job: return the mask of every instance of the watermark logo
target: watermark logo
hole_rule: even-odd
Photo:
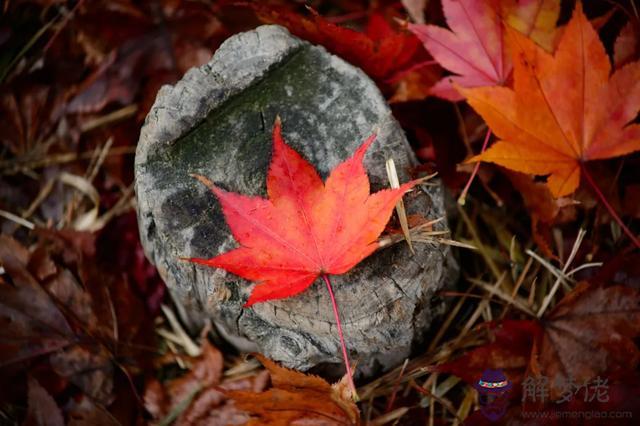
[[[491,421],[498,421],[506,412],[509,400],[509,396],[512,388],[512,384],[501,370],[488,369],[483,372],[481,377],[474,385],[479,394],[480,411],[485,417]]]
[[[611,420],[631,419],[634,414],[630,411],[607,410],[606,405],[610,400],[608,379],[598,376],[590,380],[579,383],[571,377],[559,377],[552,383],[548,376],[539,375],[524,377],[522,385],[522,409],[519,414],[524,419],[552,420],[571,419],[588,421],[599,419],[604,421]],[[479,397],[480,412],[488,419],[493,422],[503,418],[507,411],[510,401],[513,385],[508,379],[502,370],[487,369],[482,373],[482,377],[474,383],[474,388],[478,391]],[[585,409],[585,405],[577,405],[583,409],[574,409],[569,403],[574,400],[579,403],[595,404],[591,409]],[[552,384],[557,396],[552,399]],[[532,407],[527,405],[531,403]]]
[[[609,388],[608,379],[599,376],[581,384],[575,381],[573,377],[568,377],[566,380],[560,379],[556,382],[556,387],[562,389],[562,393],[561,398],[555,401],[556,405],[571,401],[577,396],[582,394],[584,402],[592,402],[605,403],[609,401]],[[543,375],[534,377],[530,376],[525,377],[522,386],[523,390],[522,395],[522,402],[532,402],[545,403],[549,401],[551,384],[549,378]]]
[[[525,377],[522,384],[522,403],[543,404],[543,409],[533,410],[522,409],[521,415],[525,419],[546,419],[550,420],[573,419],[587,421],[596,420],[607,421],[612,420],[631,419],[633,415],[632,411],[608,410],[602,404],[610,402],[608,379],[598,376],[593,379],[580,383],[570,376],[566,378],[558,377],[553,385],[562,392],[558,400],[550,400],[551,394],[550,390],[552,384],[549,378],[543,375],[533,377],[529,376]],[[594,409],[571,410],[567,405],[574,400],[578,402],[593,403]],[[554,403],[558,409],[553,409]]]

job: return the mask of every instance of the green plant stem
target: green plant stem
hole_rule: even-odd
[[[584,164],[582,164],[581,167],[582,172],[585,178],[600,200],[604,205],[623,231],[631,240],[637,248],[640,248],[640,241],[628,228],[624,223],[610,204],[600,189],[595,182],[586,168]]]
[[[480,165],[480,161],[477,161],[475,165],[471,175],[460,196],[457,202],[461,205],[464,205],[466,201],[466,196],[474,179],[478,172]],[[481,153],[485,152],[491,135],[491,129],[488,129],[484,139],[483,144],[481,149]]]
[[[339,336],[341,345],[342,353],[349,385],[354,400],[358,401],[358,396],[355,385],[353,381],[353,377],[345,343],[341,322],[337,305],[330,280],[327,274],[323,274],[322,276],[326,284],[330,297],[335,318]]]

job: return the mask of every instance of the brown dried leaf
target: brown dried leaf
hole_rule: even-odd
[[[190,371],[185,375],[170,382],[167,388],[168,393],[171,399],[174,403],[178,403],[182,398],[200,387],[207,387],[219,384],[222,376],[223,366],[223,357],[219,350],[207,341],[204,343],[201,356],[193,363]]]
[[[269,375],[265,372],[243,379],[222,381],[223,357],[219,350],[212,345],[205,339],[203,345],[202,354],[192,361],[191,369],[181,377],[170,381],[164,385],[155,379],[149,381],[146,386],[144,398],[145,406],[156,420],[161,420],[172,414],[178,414],[174,424],[183,426],[200,425],[204,426],[213,424],[236,425],[245,424],[248,420],[248,415],[234,406],[228,399],[224,391],[244,390],[258,392],[266,387]]]
[[[52,396],[40,384],[35,378],[28,377],[28,408],[27,415],[22,426],[64,426],[64,420],[61,412]]]
[[[541,338],[535,342],[530,368],[533,373],[550,378],[550,391],[552,399],[557,399],[573,379],[577,383],[583,383],[600,375],[634,371],[640,360],[640,351],[632,340],[640,334],[640,294],[638,290],[619,285],[608,287],[582,282],[557,305],[542,321],[544,330]]]
[[[73,337],[70,325],[47,293],[26,269],[28,261],[28,251],[16,241],[3,234],[0,238],[0,263],[7,273],[0,278],[0,366],[10,364],[58,350],[69,344]]]
[[[141,365],[141,338],[145,333],[141,325],[149,320],[138,317],[145,314],[137,297],[130,290],[126,280],[122,279],[119,271],[112,275],[98,266],[95,257],[95,238],[91,234],[66,231],[36,230],[40,240],[31,252],[8,236],[0,236],[0,264],[6,271],[0,278],[0,367],[19,369],[31,366],[39,371],[53,372],[60,383],[58,392],[66,390],[60,401],[68,412],[70,406],[62,401],[72,396],[78,398],[78,389],[97,405],[109,405],[118,393],[114,392],[116,364],[127,376]],[[136,325],[129,324],[136,314]],[[125,381],[119,381],[125,386],[131,386]]]
[[[248,415],[244,412],[236,407],[232,401],[229,401],[225,391],[239,391],[246,390],[255,392],[259,392],[265,389],[269,380],[269,375],[267,371],[263,371],[258,374],[248,378],[236,380],[226,381],[219,386],[212,386],[201,391],[186,410],[182,413],[177,422],[180,425],[200,425],[204,426],[214,424],[237,425],[244,425],[249,419]]]
[[[88,397],[84,397],[77,401],[72,401],[69,411],[69,421],[68,426],[120,426],[121,424],[109,411],[100,405],[93,402]]]
[[[637,24],[635,26],[633,21],[629,21],[622,29],[615,41],[613,58],[615,68],[620,68],[636,59],[640,50],[640,43],[638,39]]]
[[[228,392],[228,396],[234,401],[236,407],[249,413],[252,417],[246,425],[287,425],[294,424],[317,425],[345,425],[360,424],[360,418],[358,408],[345,390],[343,385],[338,384],[334,387],[319,377],[305,374],[278,366],[277,364],[261,355],[255,354],[257,358],[267,369],[270,373],[273,387],[261,393],[241,391]]]
[[[107,406],[113,400],[113,380],[114,368],[109,352],[102,346],[84,347],[79,345],[75,345],[64,350],[54,353],[49,360],[52,367],[55,372],[62,377],[67,378],[87,395]]]
[[[36,84],[25,84],[14,87],[0,94],[0,143],[15,155],[22,155],[36,152],[44,146],[42,142],[51,134],[56,123],[62,115],[63,97],[49,87]]]

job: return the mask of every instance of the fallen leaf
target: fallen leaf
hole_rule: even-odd
[[[69,405],[68,412],[69,421],[67,426],[121,426],[123,423],[117,420],[112,413],[99,404],[93,402],[87,397],[74,398]]]
[[[602,44],[579,3],[562,36],[556,53],[552,56],[516,30],[508,30],[515,62],[514,89],[494,87],[459,89],[473,108],[480,114],[500,140],[483,153],[472,158],[470,162],[483,161],[492,162],[523,173],[548,176],[547,185],[555,198],[571,194],[579,185],[581,168],[586,161],[620,156],[640,149],[640,125],[628,123],[634,119],[640,107],[640,63],[636,62],[622,68],[609,77],[611,66]]]
[[[201,356],[191,360],[191,368],[185,375],[169,381],[164,384],[155,379],[149,380],[146,385],[144,398],[145,406],[156,420],[162,420],[172,413],[177,415],[173,424],[183,426],[208,425],[213,424],[236,425],[245,424],[249,419],[248,415],[232,403],[226,395],[226,391],[247,391],[260,392],[266,388],[268,380],[267,373],[263,372],[239,379],[223,379],[223,357],[219,350],[204,339]]]
[[[484,370],[489,369],[501,369],[511,381],[516,384],[521,383],[532,353],[533,339],[542,331],[536,321],[524,320],[506,320],[496,324],[490,322],[484,325],[490,333],[491,342],[468,352],[458,358],[435,367],[435,371],[453,374],[473,385],[480,379]]]
[[[172,381],[168,387],[169,395],[175,398],[182,398],[192,392],[199,387],[206,387],[215,385],[220,383],[224,366],[222,353],[215,347],[205,340],[202,350],[202,354],[193,364],[188,374]]]
[[[69,103],[67,111],[78,113],[98,112],[113,102],[123,105],[131,104],[140,94],[147,80],[161,74],[169,77],[167,83],[173,83],[183,74],[193,67],[202,65],[210,60],[215,49],[229,34],[214,13],[214,7],[200,2],[182,1],[171,4],[165,2],[157,5],[157,12],[162,24],[156,24],[147,11],[148,5],[122,1],[99,2],[82,10],[77,19],[81,45],[90,52],[101,51],[105,53],[91,56],[100,58],[93,72],[77,87],[75,96]],[[149,95],[143,91],[142,96],[155,96],[156,91]],[[146,116],[146,109],[140,117]]]
[[[241,247],[209,259],[191,258],[191,262],[222,269],[257,283],[245,305],[250,306],[256,303],[293,296],[307,289],[318,276],[325,274],[344,274],[378,248],[377,239],[388,221],[396,202],[418,182],[414,181],[402,185],[397,189],[383,190],[370,195],[369,180],[362,162],[366,152],[375,139],[375,134],[369,137],[358,149],[353,156],[336,167],[324,184],[312,165],[286,144],[282,138],[279,118],[273,127],[273,155],[267,178],[268,199],[239,195],[220,189],[201,176],[201,181],[209,186],[220,201],[225,217],[234,237]]]
[[[395,88],[393,95],[389,99],[389,103],[406,102],[424,99],[430,95],[432,87],[439,77],[439,73],[432,67],[424,66],[401,74],[398,79],[394,79],[392,82]]]
[[[507,50],[505,35],[505,23],[528,35],[548,49],[551,48],[556,23],[560,10],[560,2],[555,0],[498,1],[494,0],[443,0],[442,4],[445,17],[451,30],[432,25],[409,24],[409,28],[422,42],[431,55],[446,69],[456,74],[442,78],[431,90],[431,94],[446,99],[454,101],[462,100],[463,96],[454,88],[454,84],[466,88],[472,87],[504,85],[510,76],[513,66]]]
[[[599,376],[622,377],[629,372],[634,372],[640,360],[640,351],[633,340],[640,334],[640,290],[620,285],[607,286],[582,281],[540,320],[518,320],[504,321],[495,329],[493,342],[476,348],[453,361],[437,366],[436,370],[454,374],[471,384],[478,380],[484,369],[502,369],[513,382],[520,383],[524,375],[546,377],[549,381],[549,392],[552,400],[558,399],[572,379],[575,383],[584,383]]]
[[[616,69],[621,67],[637,59],[640,52],[640,44],[638,40],[637,23],[635,26],[633,21],[629,21],[622,29],[615,41],[614,46],[614,51],[613,55],[614,65]]]
[[[34,155],[45,148],[45,142],[55,130],[55,125],[62,116],[64,101],[64,97],[55,90],[49,87],[33,83],[28,85],[15,84],[8,90],[3,90],[0,94],[0,141],[4,147],[15,155],[20,156],[27,154]]]
[[[52,396],[40,384],[35,378],[28,377],[28,408],[27,415],[22,425],[25,426],[64,426],[64,420],[61,412]]]
[[[54,372],[60,376],[66,378],[81,390],[86,395],[98,402],[107,405],[112,402],[114,386],[113,380],[114,368],[111,354],[102,346],[92,347],[86,346],[74,345],[50,355],[49,361]]]
[[[346,381],[342,381],[332,386],[320,377],[308,375],[281,367],[272,361],[258,354],[254,354],[267,369],[271,376],[272,387],[264,392],[258,392],[237,391],[227,392],[228,397],[232,399],[236,407],[247,412],[252,416],[247,425],[284,425],[296,424],[315,425],[360,425],[360,418],[358,408],[352,400]]]
[[[543,332],[540,339],[535,342],[530,368],[533,373],[545,376],[550,379],[550,392],[552,399],[557,399],[572,380],[578,383],[583,383],[603,374],[618,375],[626,371],[634,371],[640,361],[640,351],[633,340],[640,334],[640,294],[638,290],[619,285],[606,286],[581,282],[553,308],[541,321]]]
[[[111,220],[99,233],[96,243],[97,250],[96,257],[103,259],[108,259],[109,265],[122,273],[126,274],[134,292],[142,295],[148,311],[153,314],[158,313],[165,294],[166,288],[155,267],[147,260],[140,241],[136,213],[132,211]],[[134,317],[132,322],[138,321]],[[129,305],[132,303],[124,301]]]
[[[547,51],[553,51],[557,42],[558,32],[556,25],[559,18],[561,2],[557,0],[506,0],[501,2],[502,10],[502,15],[505,19],[506,25],[517,30],[530,38]]]
[[[68,345],[73,338],[73,333],[71,327],[54,302],[46,292],[25,268],[28,261],[28,251],[13,239],[5,235],[0,235],[0,262],[5,270],[6,275],[0,276],[0,320],[2,324],[0,328],[0,366],[4,366],[42,355],[51,353]],[[6,281],[6,276],[11,277],[11,283]]]
[[[606,283],[623,285],[640,291],[640,253],[632,253],[628,250],[616,252],[597,272],[591,280],[597,283]]]
[[[37,229],[34,233],[39,239],[32,250],[28,250],[15,240],[5,235],[0,236],[0,263],[6,272],[0,276],[0,363],[3,374],[10,371],[14,375],[25,369],[43,372],[55,381],[58,394],[54,395],[67,415],[71,409],[70,400],[78,401],[82,397],[89,397],[94,405],[111,408],[113,400],[133,393],[129,380],[117,380],[125,376],[131,379],[144,363],[145,353],[141,353],[141,348],[150,348],[149,341],[149,318],[145,318],[144,308],[117,271],[113,276],[97,265],[95,257],[95,240],[93,234]],[[88,416],[99,415],[92,409],[84,412]],[[137,315],[134,326],[128,320]]]
[[[263,22],[281,25],[285,27],[293,34],[314,44],[322,45],[330,52],[363,69],[363,71],[378,83],[383,85],[397,73],[407,69],[412,65],[419,61],[422,55],[426,56],[419,40],[409,32],[393,29],[389,23],[378,13],[373,13],[370,18],[366,32],[360,32],[334,24],[321,16],[313,10],[308,18],[286,8],[265,5],[257,2],[249,4]]]
[[[67,106],[67,113],[87,113],[100,111],[106,106],[112,103],[117,103],[121,105],[128,105],[134,100],[140,87],[141,75],[171,68],[173,64],[166,56],[161,60],[152,61],[154,53],[157,57],[163,58],[157,52],[166,47],[160,33],[152,33],[141,37],[128,41],[119,48],[109,53],[95,70],[77,87],[77,95],[70,100]]]

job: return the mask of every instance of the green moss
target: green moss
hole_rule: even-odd
[[[312,142],[326,136],[319,128],[320,123],[325,125],[325,131],[335,138],[344,140],[345,144],[338,144],[339,150],[344,146],[344,152],[335,152],[339,157],[346,158],[349,154],[346,146],[357,137],[355,125],[351,132],[339,133],[331,119],[331,110],[320,111],[317,105],[333,97],[331,83],[345,78],[328,65],[320,50],[307,45],[295,52],[281,64],[273,69],[261,80],[215,109],[199,124],[168,147],[151,155],[147,164],[148,170],[153,173],[160,189],[187,179],[190,173],[203,173],[222,184],[237,188],[262,188],[258,193],[264,193],[264,179],[270,158],[271,146],[271,128],[277,114],[283,118],[283,131],[289,142],[304,153],[302,141]],[[305,155],[325,174],[328,167],[315,159],[324,157],[322,146],[309,148],[307,143]],[[348,85],[340,84],[341,97],[353,98],[353,109],[357,108],[359,93],[349,93]],[[287,137],[287,133],[295,134],[293,138]],[[346,99],[340,99],[342,105]]]

